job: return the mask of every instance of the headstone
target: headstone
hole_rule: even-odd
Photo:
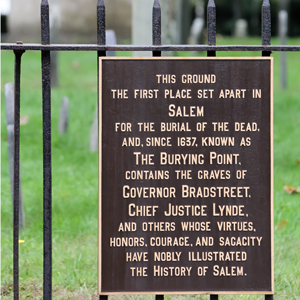
[[[98,105],[97,103],[94,116],[93,123],[91,127],[90,136],[90,151],[93,152],[97,152],[98,150]],[[106,44],[109,45],[117,45],[117,41],[115,31],[113,30],[106,30]],[[107,51],[106,55],[109,56],[116,56],[115,51]]]
[[[1,35],[2,41],[3,43],[5,38],[8,31],[8,18],[10,11],[10,1],[8,0],[1,0],[0,4],[1,20]]]
[[[153,0],[132,0],[132,45],[152,45],[152,16]],[[152,52],[148,51],[134,51],[132,56],[137,56],[141,57],[148,56],[152,56]]]
[[[188,38],[190,34],[190,28],[192,21],[192,8],[191,1],[183,0],[175,0],[175,10],[176,28],[177,32],[174,41],[175,44],[187,44],[188,42]]]
[[[191,27],[190,34],[189,43],[194,45],[199,44],[201,35],[203,32],[204,27],[205,23],[204,18],[204,5],[202,1],[199,1],[197,4],[195,11],[196,13],[196,17],[193,22]]]
[[[171,9],[170,5],[169,0],[162,0],[160,1],[161,5],[161,36],[162,44],[167,45],[173,44],[172,43],[172,20]],[[170,56],[172,52],[168,51],[163,51],[161,56]],[[151,25],[152,27],[152,23],[151,21]]]
[[[106,30],[106,44],[109,45],[117,45],[117,41],[115,31],[113,30]],[[115,56],[115,51],[107,51],[106,54],[106,56]]]
[[[91,128],[90,137],[90,152],[97,152],[98,150],[98,143],[99,139],[98,134],[98,105],[97,103],[94,116],[93,123]]]
[[[182,1],[184,0],[174,0],[175,10],[174,20],[174,24],[172,24],[173,36],[174,45],[175,44],[182,44],[182,38],[181,40],[182,30],[182,14],[183,16],[182,7]]]
[[[14,172],[14,89],[12,83],[5,83],[5,101],[6,109],[7,129],[8,151],[9,168],[10,180],[11,192],[12,204],[13,202]],[[23,200],[22,196],[21,179],[21,175],[19,178],[19,224],[20,228],[25,229],[25,214]]]
[[[153,0],[132,0],[132,41],[133,45],[152,45],[152,22]],[[174,23],[173,19],[171,6],[173,5],[172,0],[160,0],[161,12],[161,36],[162,44],[171,44],[173,40]],[[132,56],[137,56],[141,57],[152,56],[152,52],[148,51],[134,51]],[[177,3],[174,4],[174,11],[177,7]],[[169,53],[162,53],[163,56]]]
[[[247,35],[248,28],[248,24],[246,20],[244,19],[239,19],[235,22],[235,26],[234,35],[236,37],[246,37]]]
[[[58,39],[59,31],[61,27],[61,12],[60,5],[58,0],[51,0],[49,4],[50,10],[50,40],[52,44],[56,44],[58,43]],[[51,51],[50,56],[51,54],[51,87],[55,87],[59,85],[59,76],[58,55],[58,51]]]
[[[68,97],[64,97],[61,103],[59,119],[58,128],[58,133],[61,135],[67,132],[68,128],[69,116],[69,99]]]
[[[288,14],[286,10],[281,10],[279,13],[279,33],[280,41],[281,45],[286,45],[286,41],[288,30]],[[287,86],[287,61],[286,63],[287,58],[287,54],[285,51],[281,51],[281,87],[285,89]]]

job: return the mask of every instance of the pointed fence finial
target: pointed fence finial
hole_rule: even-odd
[[[106,19],[105,12],[105,7],[104,0],[98,0],[97,7],[97,44],[100,45],[105,45],[106,43],[106,24],[105,17]]]
[[[49,13],[49,5],[48,0],[42,0],[41,3],[41,43],[44,44],[50,44],[50,32]]]
[[[271,9],[269,0],[263,0],[262,9],[262,45],[271,45]]]
[[[161,8],[159,0],[154,0],[153,11],[153,18],[152,29],[153,41],[153,45],[161,45]]]
[[[216,45],[216,8],[214,0],[209,0],[207,10],[207,31],[208,45]]]

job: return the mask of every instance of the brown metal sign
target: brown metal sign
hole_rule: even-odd
[[[273,281],[273,237],[272,96],[272,58],[147,58],[143,59],[103,58],[99,61],[99,91],[99,294],[107,294],[218,293],[256,293],[270,294],[274,292]]]

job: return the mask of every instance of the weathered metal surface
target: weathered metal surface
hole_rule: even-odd
[[[263,0],[262,9],[262,45],[269,46],[271,45],[271,9],[269,0]],[[271,51],[264,51],[263,49],[262,56],[264,57],[268,57],[271,55]]]
[[[50,50],[41,50],[42,83],[43,123],[43,257],[43,299],[48,300],[52,299],[52,173],[51,150],[51,61]],[[41,0],[41,43],[44,45],[50,44],[49,6],[48,0]]]
[[[208,45],[216,45],[216,8],[214,0],[209,0],[207,10],[207,27],[208,25],[207,31]]]
[[[271,45],[271,9],[269,0],[263,0],[262,9],[262,45]]]
[[[97,7],[97,44],[100,45],[105,45],[106,43],[106,30],[105,11],[105,7],[104,0],[98,0]]]
[[[216,45],[216,8],[214,0],[209,0],[207,10],[207,33],[208,45],[211,46]],[[210,57],[215,57],[216,55],[216,51],[211,51],[210,49],[207,53],[207,56]]]
[[[147,59],[142,60],[124,59],[103,59],[100,80],[99,126],[101,146],[99,150],[100,176],[99,188],[100,206],[100,256],[99,260],[100,294],[118,293],[210,293],[215,294],[232,292],[239,293],[271,293],[273,289],[272,256],[272,137],[271,60],[258,58],[222,59]],[[242,194],[209,193],[204,196],[204,190],[212,191],[216,189],[245,189]],[[184,229],[182,222],[203,222],[211,228],[201,229]],[[209,138],[213,141],[222,138],[232,138],[232,144],[206,144]],[[212,176],[205,178],[200,175],[206,172],[225,172],[228,176],[223,178]],[[230,210],[239,208],[244,212],[221,214],[219,210],[224,204]],[[203,158],[195,163],[182,160],[184,156]],[[207,213],[193,215],[191,209],[204,208]],[[200,81],[206,75],[216,79],[208,82]],[[180,238],[188,241],[182,245],[172,242]],[[187,207],[191,210],[180,214],[174,211]],[[163,144],[153,144],[153,139],[168,141]],[[218,155],[221,161],[212,161],[212,155]],[[236,162],[225,160],[235,154]],[[184,82],[188,74],[193,78],[190,82]],[[157,258],[162,255],[170,255],[171,259]],[[203,238],[210,241],[208,245],[199,241]],[[223,259],[229,255],[237,255],[241,257]],[[163,245],[165,239],[172,241],[168,246]],[[240,171],[248,175],[239,179]],[[193,188],[198,194],[185,192]],[[249,124],[243,129],[239,129],[241,124]],[[243,244],[234,244],[239,240],[244,240]],[[206,129],[197,127],[205,123]],[[207,274],[201,274],[206,266]],[[195,109],[203,111],[195,114]],[[165,193],[159,195],[160,188]],[[138,171],[142,177],[137,178]]]
[[[13,257],[13,283],[14,299],[17,300],[19,299],[19,222],[20,182],[20,122],[20,86],[21,64],[21,57],[24,51],[14,51],[15,57],[14,80],[14,100],[15,98],[14,105],[14,160],[13,191]]]
[[[42,87],[43,109],[43,221],[44,243],[44,261],[43,268],[44,266],[43,289],[43,299],[48,300],[52,299],[52,175],[51,152],[51,74],[50,51],[42,51]]]
[[[159,1],[160,0],[155,0],[153,5],[152,26],[152,35],[153,45],[161,45],[161,7]],[[153,57],[160,57],[161,55],[161,51],[153,51]]]
[[[218,45],[214,46],[202,45],[164,45],[160,46],[148,45],[108,45],[86,44],[52,44],[48,45],[34,44],[29,44],[31,43],[21,45],[13,43],[1,43],[1,50],[40,50],[51,51],[51,50],[58,51],[300,51],[300,45],[273,45],[269,46],[257,45]]]
[[[48,0],[42,0],[41,3],[41,43],[44,44],[50,44],[50,32],[49,13],[49,5]]]
[[[154,0],[153,11],[153,21],[152,23],[153,45],[161,45],[161,7],[159,1],[160,0]]]

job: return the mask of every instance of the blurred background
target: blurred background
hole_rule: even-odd
[[[97,92],[98,88],[97,71],[97,56],[95,51],[52,51],[51,95],[52,111],[52,163],[53,245],[53,299],[100,299],[97,295],[98,220],[98,161]],[[300,65],[299,52],[273,52],[274,64],[274,215],[275,299],[286,300],[300,300],[300,144],[299,140],[300,116]],[[24,215],[24,224],[20,233],[20,299],[42,299],[43,275],[43,158],[41,52],[37,51],[26,51],[22,57],[21,87],[20,170]],[[13,106],[14,52],[2,50],[1,56],[1,300],[12,300],[13,266],[13,221],[9,156],[13,157],[10,129],[8,103]],[[152,12],[153,0],[104,0],[106,6],[107,44],[152,44]],[[217,13],[217,45],[261,45],[261,8],[263,0],[215,0]],[[96,43],[96,12],[97,0],[50,0],[51,43]],[[160,0],[162,11],[162,44],[206,44],[206,9],[208,0]],[[40,43],[40,0],[0,0],[1,10],[1,32],[2,42]],[[270,0],[272,20],[272,44],[283,44],[300,45],[300,0]],[[242,51],[220,52],[216,56],[262,56],[261,52]],[[265,299],[256,295],[222,295],[219,300],[254,299]],[[174,300],[208,300],[207,296],[191,295],[187,297],[176,296]],[[206,52],[181,52],[171,53],[175,56],[207,56]],[[128,299],[153,299],[153,297],[122,297],[111,297],[111,300]],[[137,53],[116,51],[115,56],[131,56]]]
[[[62,1],[56,0],[49,0],[51,25],[57,29],[57,34],[54,38],[57,43],[96,43],[96,10],[97,0],[66,0]],[[111,0],[105,1],[106,9],[106,27],[115,31],[118,44],[151,44],[151,15],[153,0]],[[205,42],[201,39],[205,34],[207,0],[161,0],[162,14],[162,44],[178,44],[195,43],[195,40],[189,41],[192,27],[196,32],[198,37],[197,42]],[[14,42],[19,39],[25,42],[38,42],[40,38],[40,0],[27,0],[25,4],[23,0],[1,0],[1,24],[2,40],[6,42]],[[259,36],[261,32],[260,26],[262,0],[216,0],[217,12],[217,31],[218,35],[241,36]],[[278,35],[278,12],[285,9],[288,13],[289,36],[300,36],[300,20],[299,16],[300,6],[300,0],[270,0],[272,17],[272,35]]]

